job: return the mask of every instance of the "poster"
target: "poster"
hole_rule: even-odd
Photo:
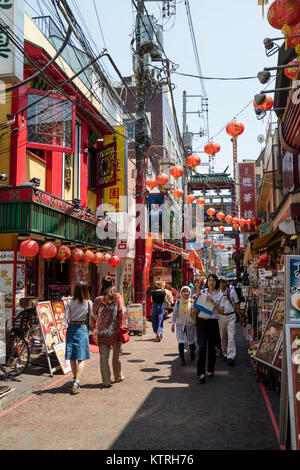
[[[26,264],[24,263],[22,264],[17,264],[16,267],[16,314],[19,314],[17,313],[23,309],[21,308],[19,303],[21,298],[27,297],[26,296],[25,290],[26,286]]]
[[[286,312],[286,323],[300,322],[300,255],[289,255],[285,257],[285,277],[286,275],[285,284]]]
[[[57,326],[57,330],[64,341],[66,341],[66,337],[67,327],[66,325],[62,330],[62,322],[65,315],[65,305],[63,301],[59,301],[52,301],[51,303],[56,325]]]
[[[69,373],[71,370],[70,361],[65,359],[65,355],[66,343],[64,342],[65,343],[61,343],[54,346],[54,350],[56,355],[59,362],[64,375]]]
[[[14,266],[13,262],[8,264],[0,263],[0,293],[4,293],[5,297],[4,304],[5,311],[5,315],[6,319],[12,318],[13,312],[13,292],[14,270]],[[14,252],[13,253],[14,256]]]
[[[282,362],[282,349],[284,330],[283,332],[284,318],[284,297],[277,297],[275,301],[269,318],[267,322],[255,356],[255,359],[271,366],[276,369],[281,370]]]
[[[286,325],[286,340],[287,358],[288,380],[289,403],[290,413],[291,432],[292,450],[300,450],[300,326],[296,326],[289,324],[291,325]]]
[[[43,336],[48,352],[53,352],[53,346],[59,343],[60,341],[55,321],[53,312],[51,307],[51,303],[49,301],[45,301],[38,304],[37,309],[38,316]]]
[[[143,308],[142,304],[129,304],[127,308],[128,324],[129,331],[134,331],[143,332],[143,325],[144,321],[143,316]]]

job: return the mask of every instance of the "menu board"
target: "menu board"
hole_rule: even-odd
[[[143,332],[143,308],[142,304],[129,304],[127,307],[128,323],[128,327],[129,331],[134,331]]]
[[[300,322],[300,255],[290,255],[285,257],[285,272],[286,280],[285,284],[286,310],[286,323]]]
[[[290,417],[291,428],[292,446],[292,450],[300,450],[300,326],[294,326],[290,324],[286,326],[286,335],[287,357],[288,382]]]
[[[284,331],[283,332],[284,318],[284,308],[285,306],[283,297],[277,297],[274,303],[271,314],[268,320],[258,347],[255,357],[255,359],[268,365],[280,371],[282,363],[282,347]]]
[[[53,346],[59,343],[60,341],[55,321],[54,316],[51,305],[51,302],[46,301],[44,302],[38,303],[37,310],[39,320],[44,340],[48,352],[53,352]]]
[[[52,301],[51,303],[56,325],[57,326],[57,330],[60,334],[60,335],[64,342],[66,340],[67,325],[63,329],[62,327],[62,322],[65,315],[65,306],[63,301],[62,300],[60,301]]]
[[[70,372],[71,372],[71,370],[70,361],[65,359],[65,355],[66,343],[64,342],[65,343],[61,343],[54,346],[54,350],[56,355],[59,362],[64,375]]]
[[[5,299],[4,294],[0,294],[0,364],[4,364],[6,361],[6,339],[5,320],[5,306],[4,308],[5,303]]]
[[[65,286],[55,285],[51,285],[53,286],[48,286],[48,297],[50,301],[58,301],[62,299],[62,298],[70,295],[70,286]]]

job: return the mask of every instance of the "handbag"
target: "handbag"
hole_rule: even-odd
[[[127,343],[130,339],[129,331],[127,327],[119,327],[118,334],[119,339],[122,344],[123,344]]]
[[[90,325],[90,321],[91,311],[90,303],[88,301],[88,312],[87,317],[85,322],[87,327],[88,331],[91,331],[92,330]]]

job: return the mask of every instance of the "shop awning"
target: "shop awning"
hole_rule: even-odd
[[[251,251],[258,251],[269,246],[275,242],[280,240],[283,234],[284,233],[280,230],[278,229],[268,234],[254,240],[251,244]]]

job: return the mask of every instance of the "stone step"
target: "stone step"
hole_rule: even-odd
[[[0,394],[0,411],[5,409],[7,408],[15,402],[16,396],[16,389],[12,388],[10,390],[4,393]]]

